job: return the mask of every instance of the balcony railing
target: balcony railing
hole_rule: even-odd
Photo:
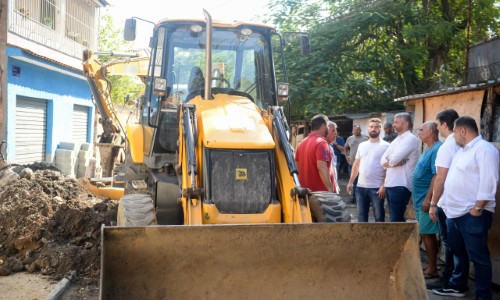
[[[8,0],[13,5],[9,5],[9,31],[26,39],[66,54],[73,57],[80,59],[84,48],[96,49],[97,34],[96,29],[96,15],[97,9],[91,1],[85,0],[68,0],[64,1],[44,0]],[[57,6],[53,3],[64,4]]]

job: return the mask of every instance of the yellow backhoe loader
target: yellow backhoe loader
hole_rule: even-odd
[[[175,19],[164,20],[155,25],[151,44],[152,48],[140,124],[127,126],[128,151],[125,162],[125,194],[119,202],[117,227],[102,227],[100,299],[426,299],[426,293],[419,255],[417,227],[415,223],[383,224],[351,224],[344,204],[335,194],[313,193],[300,186],[297,169],[289,141],[289,130],[283,108],[278,103],[288,101],[288,84],[280,82],[279,73],[286,81],[286,67],[276,71],[278,65],[284,67],[283,38],[270,26],[239,22],[229,23],[214,22],[205,10],[205,20]],[[128,19],[125,28],[125,36],[129,41],[135,37],[135,19]],[[299,38],[303,52],[308,52],[308,38],[303,35]]]
[[[112,75],[131,76],[138,76],[144,84],[146,79],[149,63],[149,56],[140,55],[133,53],[109,52],[94,52],[90,50],[84,50],[82,63],[83,71],[91,89],[95,106],[100,115],[99,123],[102,125],[102,132],[96,145],[100,154],[102,173],[103,178],[95,178],[91,179],[83,178],[79,179],[79,182],[96,195],[102,196],[117,200],[120,199],[124,192],[123,185],[123,176],[121,172],[122,165],[125,159],[126,136],[122,125],[115,111],[111,97],[111,92],[112,86],[108,76]],[[106,63],[102,63],[95,57],[97,55],[116,57],[121,57],[118,59],[114,59]]]

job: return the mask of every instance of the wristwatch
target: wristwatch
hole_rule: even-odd
[[[474,207],[476,211],[477,212],[479,213],[483,211],[481,210],[485,209],[477,206]]]

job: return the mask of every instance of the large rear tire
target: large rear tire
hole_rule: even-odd
[[[155,225],[157,224],[156,215],[152,198],[148,195],[142,194],[129,194],[123,196],[120,200],[118,205],[117,218],[117,226],[144,226]]]
[[[313,217],[313,219],[317,222],[338,223],[343,222],[351,222],[351,216],[348,210],[347,206],[340,196],[334,193],[326,192],[313,192],[309,198],[311,210]]]

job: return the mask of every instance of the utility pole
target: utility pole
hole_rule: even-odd
[[[7,79],[8,75],[7,64],[7,57],[6,50],[7,42],[8,20],[8,8],[9,0],[0,0],[0,140],[6,140],[6,125],[7,91]]]

